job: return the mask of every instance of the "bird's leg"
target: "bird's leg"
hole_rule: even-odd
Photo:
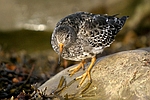
[[[91,74],[90,73],[92,68],[95,63],[96,59],[96,57],[93,57],[91,60],[90,66],[88,68],[85,73],[80,76],[74,79],[76,80],[81,79],[80,83],[79,83],[78,87],[81,86],[87,76],[88,76],[89,81],[91,82],[92,81],[91,76]]]
[[[69,70],[70,74],[69,75],[71,76],[75,73],[81,69],[81,67],[84,68],[84,66],[85,60],[82,60],[79,64],[79,65]]]

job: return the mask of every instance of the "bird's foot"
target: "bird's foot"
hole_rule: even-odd
[[[67,71],[71,72],[70,73],[69,76],[71,76],[81,69],[82,67],[84,69],[85,60],[82,60],[79,64],[79,65]]]
[[[90,71],[87,70],[85,73],[80,76],[74,79],[77,80],[81,79],[81,80],[78,86],[76,87],[80,87],[84,81],[87,76],[88,76],[89,81],[92,82],[91,75],[90,76]]]
[[[91,74],[90,73],[92,68],[95,63],[96,59],[96,57],[93,57],[91,60],[90,66],[88,68],[85,73],[80,76],[74,79],[76,80],[81,79],[81,80],[78,86],[79,88],[81,86],[87,76],[88,76],[88,78],[91,84],[92,81],[91,76]]]

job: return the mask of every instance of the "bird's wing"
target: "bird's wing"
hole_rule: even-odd
[[[100,48],[98,47],[104,48],[109,46],[114,40],[115,35],[116,35],[123,26],[125,22],[127,17],[123,16],[122,18],[118,18],[114,16],[100,15],[95,15],[91,17],[82,23],[80,27],[79,36],[80,37],[84,36],[85,37],[84,39],[89,42],[89,44],[93,47]]]
[[[84,38],[86,42],[87,41],[92,47],[97,47],[97,48],[101,47],[103,48],[109,45],[114,39],[114,35],[112,35],[112,30],[110,29],[110,25],[106,22],[106,18],[100,17],[102,18],[98,18],[97,16],[94,18],[90,18],[92,19],[87,20],[81,24],[83,25],[80,26],[80,30],[78,34],[79,34],[79,38],[81,35],[81,39],[83,35]],[[113,26],[112,28],[114,28]]]

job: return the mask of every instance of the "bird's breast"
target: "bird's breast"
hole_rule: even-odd
[[[101,50],[96,52],[95,53],[95,49],[94,51],[93,48],[89,45],[84,44],[86,43],[81,43],[77,44],[72,44],[70,47],[64,48],[62,55],[63,58],[68,60],[79,61],[80,61],[84,59],[90,58],[96,55],[97,53],[97,52],[101,53],[99,52],[103,52]]]

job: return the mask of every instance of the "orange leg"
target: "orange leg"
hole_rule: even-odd
[[[96,61],[96,57],[93,57],[91,60],[90,66],[88,68],[85,73],[80,76],[74,79],[76,80],[81,79],[81,80],[78,86],[81,86],[87,76],[88,76],[89,81],[91,82],[92,81],[90,73],[92,68]]]
[[[79,65],[69,70],[70,74],[69,75],[71,76],[81,69],[81,67],[84,68],[85,60],[82,60],[79,64]]]

